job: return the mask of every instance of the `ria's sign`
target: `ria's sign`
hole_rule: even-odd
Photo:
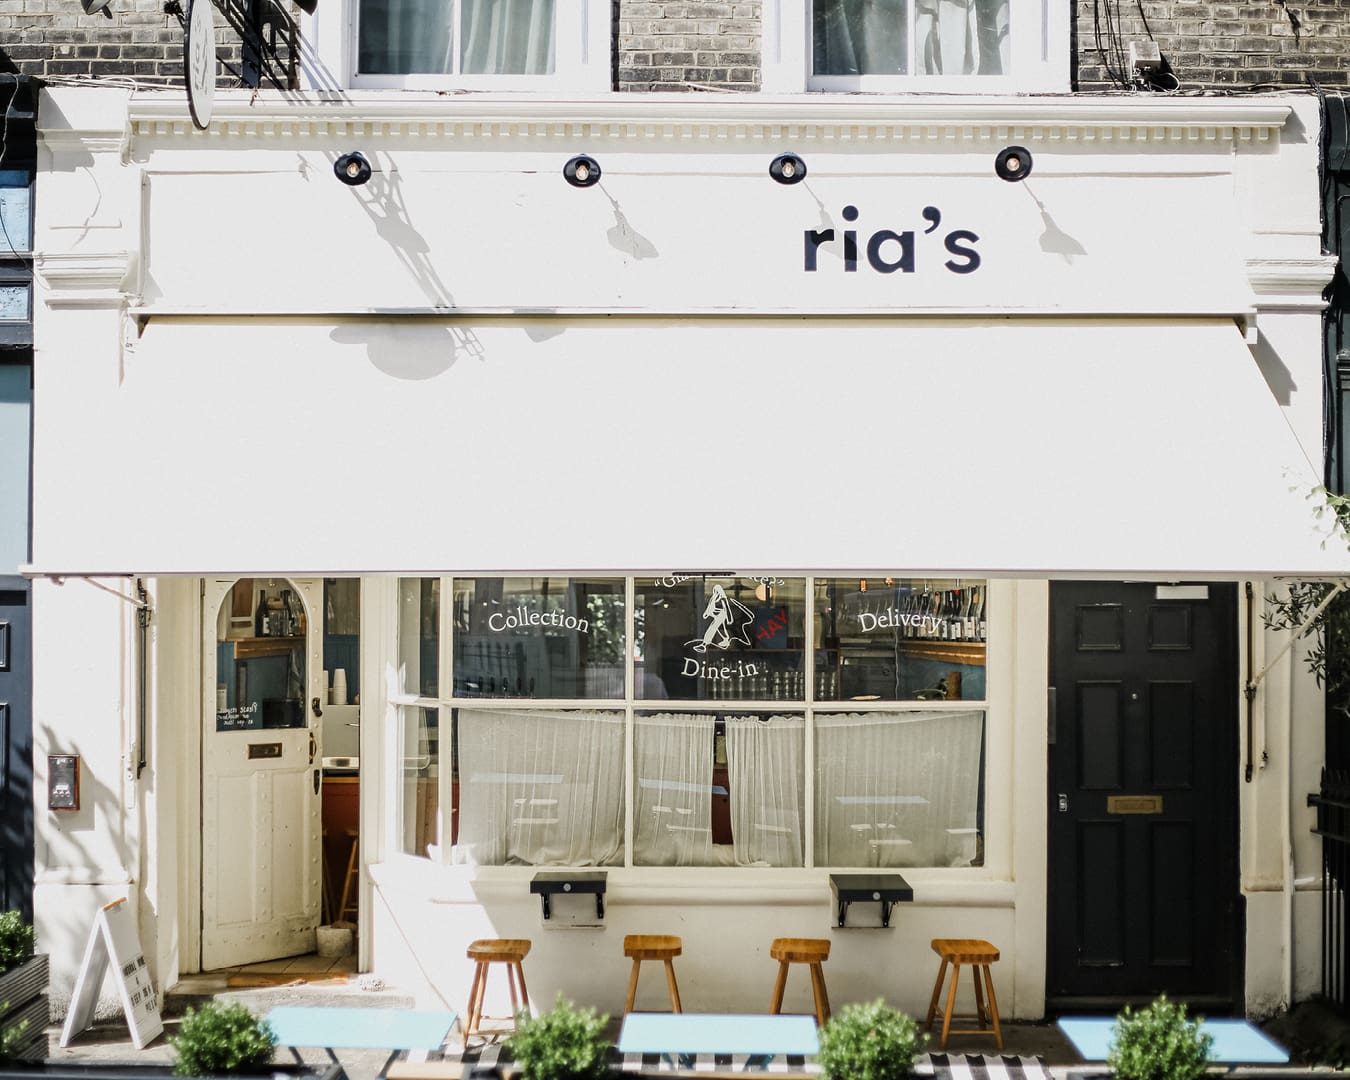
[[[927,225],[919,234],[914,229],[898,231],[885,227],[874,231],[865,240],[866,263],[877,272],[887,274],[897,272],[914,273],[921,263],[934,257],[941,258],[944,269],[957,274],[970,274],[980,267],[982,258],[974,246],[981,237],[968,229],[957,229],[935,236],[943,217],[938,207],[926,206],[921,214]],[[842,244],[843,271],[856,273],[859,263],[859,229],[842,229],[842,238],[837,237],[835,228],[807,229],[804,234],[804,272],[817,272],[822,247],[831,255],[838,250],[833,245]],[[857,207],[847,204],[840,214],[846,222],[856,222],[860,216]],[[921,239],[933,236],[931,242]]]

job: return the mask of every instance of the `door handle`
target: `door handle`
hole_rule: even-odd
[[[1059,793],[1057,796],[1057,808],[1059,813],[1067,813],[1069,810],[1069,799],[1067,793]]]
[[[313,769],[313,786],[314,794],[317,795],[320,793],[321,785],[321,769]]]
[[[313,731],[309,731],[309,755],[308,762],[311,766],[315,759],[317,748],[317,741]]]
[[[312,697],[311,707],[314,717],[321,718],[323,714],[319,696]]]

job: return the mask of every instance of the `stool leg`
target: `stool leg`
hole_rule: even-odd
[[[982,969],[985,965],[975,965],[971,970],[973,978],[976,1007],[976,1014],[979,1028],[982,1032],[988,1025],[987,1015],[984,998],[982,982]]]
[[[481,963],[476,963],[465,1015],[462,1021],[462,1034],[465,1047],[471,1034],[476,1032],[476,1013],[479,1006],[482,986],[482,982],[485,976],[485,964]]]
[[[632,1011],[639,977],[640,959],[635,957],[634,959],[628,987],[627,997],[625,1007],[625,1014]]]
[[[943,985],[949,962],[944,958],[941,963],[931,998],[926,1021],[926,1030],[931,1032],[932,1030],[940,995]]]
[[[519,986],[521,1001],[521,1008],[528,1013],[530,1012],[530,1004],[522,966],[518,961],[513,965]]]
[[[828,1022],[831,1014],[822,966],[819,962],[810,964],[812,982],[818,1025],[823,1028]]]
[[[513,1025],[516,1016],[519,1011],[519,998],[513,970],[516,965],[509,963],[506,966],[506,972],[508,983],[508,990],[511,1003],[511,1014]]]
[[[1003,1041],[1001,1033],[1001,1027],[990,966],[983,964],[983,969],[986,983],[993,1027],[997,1045],[999,1050],[1003,1050]]]
[[[682,1009],[672,960],[666,957],[665,965],[669,992],[673,1008],[673,1012],[678,1013],[682,1012]]]
[[[780,960],[780,966],[773,993],[770,1009],[770,1013],[775,1014],[780,1013],[783,1000],[788,970],[788,963]]]
[[[946,1050],[955,1004],[961,966],[958,961],[953,961],[952,966],[952,972],[944,1017],[940,1048]]]

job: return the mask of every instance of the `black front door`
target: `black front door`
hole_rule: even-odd
[[[1146,583],[1067,582],[1051,584],[1051,594],[1047,1005],[1054,1010],[1098,1009],[1151,999],[1161,992],[1216,1011],[1241,1002],[1241,925],[1237,812],[1239,687],[1237,681],[1236,585],[1163,586]]]
[[[34,855],[32,771],[30,588],[23,579],[0,576],[0,910],[16,909],[31,921]]]

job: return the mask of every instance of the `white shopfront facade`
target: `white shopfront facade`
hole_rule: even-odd
[[[48,91],[42,113],[34,445],[35,753],[38,806],[37,918],[60,990],[97,904],[128,893],[139,906],[143,941],[161,988],[182,973],[301,950],[319,919],[324,580],[359,580],[361,967],[435,1002],[463,1007],[475,937],[529,937],[531,995],[540,1003],[561,992],[615,1012],[623,1005],[622,935],[658,931],[685,939],[679,966],[685,1008],[753,1012],[769,1001],[774,936],[830,937],[834,1002],[884,997],[922,1012],[935,966],[929,938],[979,936],[1000,945],[995,979],[1006,1016],[1039,1017],[1046,1004],[1050,579],[1254,583],[1258,598],[1284,576],[1337,576],[1350,568],[1307,498],[1320,456],[1320,293],[1331,269],[1319,249],[1315,99],[1301,97],[1142,102],[1129,98],[560,100],[399,94],[334,101],[222,98],[207,133],[193,131],[178,96]],[[1264,678],[1256,700],[1252,782],[1239,785],[1235,894],[1245,896],[1240,992],[1255,1012],[1314,991],[1317,959],[1316,853],[1302,794],[1313,787],[1321,757],[1320,702],[1289,660]],[[586,798],[610,808],[615,847],[550,856],[549,870],[601,861],[608,872],[603,921],[572,914],[545,921],[529,885],[546,844],[475,855],[463,749],[448,744],[512,715],[609,725]],[[920,864],[828,855],[823,740],[831,718],[977,718],[970,794],[948,831],[975,831],[979,842]],[[778,720],[795,747],[787,856],[758,851],[657,854],[642,839],[644,815],[678,811],[643,796],[644,723]],[[849,692],[820,678],[829,667],[817,639],[844,582],[985,603],[986,625],[962,624],[948,653],[978,656],[964,698]],[[661,589],[785,596],[789,662],[673,694],[644,677],[638,624],[654,625]],[[497,599],[539,592],[538,581],[600,597],[584,611],[519,602],[513,630],[532,641],[608,617],[613,678],[571,693],[530,693],[531,668],[485,690],[458,635],[495,588]],[[260,587],[305,615],[287,613],[287,699],[301,712],[267,725],[228,722],[251,699],[225,675],[230,657],[274,651],[249,626]],[[899,867],[915,890],[885,930],[834,927],[830,871]],[[47,754],[80,754],[83,805],[74,813],[44,805]],[[1005,145],[1024,145],[1035,160],[1024,183],[1005,183],[992,170]],[[345,187],[332,171],[339,154],[362,151],[375,170],[366,186]],[[769,162],[790,150],[807,163],[805,182],[780,186]],[[578,153],[602,168],[598,185],[575,188],[562,177]],[[133,604],[142,582],[153,614],[142,646]],[[1252,664],[1281,642],[1258,629]]]

